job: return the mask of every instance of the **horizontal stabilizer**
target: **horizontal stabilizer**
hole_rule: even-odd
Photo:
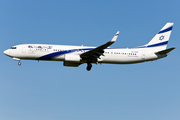
[[[172,48],[171,48],[157,52],[154,54],[167,54],[176,48],[174,47]]]

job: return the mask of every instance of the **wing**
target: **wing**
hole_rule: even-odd
[[[80,57],[84,60],[95,61],[96,62],[98,58],[102,55],[103,55],[104,51],[104,49],[105,49],[111,45],[115,42],[119,34],[119,31],[118,31],[111,40],[112,41],[107,42],[107,43],[93,49],[80,55]]]

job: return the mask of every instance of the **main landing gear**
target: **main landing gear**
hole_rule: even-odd
[[[87,64],[87,69],[86,67],[87,71],[90,71],[92,67],[92,65],[89,61]]]

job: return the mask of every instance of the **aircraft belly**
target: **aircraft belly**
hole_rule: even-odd
[[[107,56],[109,57],[104,57],[103,59],[103,63],[107,63],[118,64],[126,64],[137,63],[145,61],[143,60],[138,56],[120,56],[116,57],[118,56],[112,56],[114,57],[111,56]]]

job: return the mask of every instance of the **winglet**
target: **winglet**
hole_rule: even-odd
[[[119,34],[119,31],[117,31],[117,32],[111,40],[112,41],[109,41],[114,43],[116,40]]]

